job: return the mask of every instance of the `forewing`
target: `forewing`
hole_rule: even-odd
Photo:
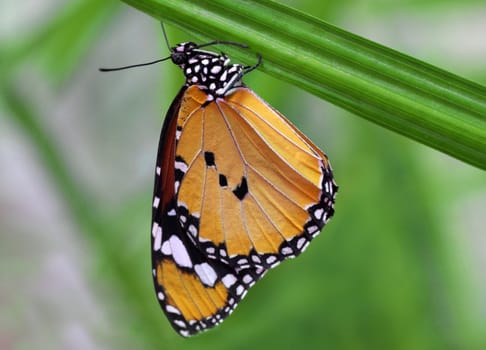
[[[177,196],[177,204],[181,226],[208,257],[220,260],[238,268],[258,267],[271,268],[284,259],[296,256],[303,251],[334,213],[334,200],[337,189],[327,157],[286,119],[247,88],[239,87],[231,95],[201,104],[201,109],[189,115],[179,125],[183,131],[176,150],[176,156],[184,173]],[[189,88],[195,97],[202,92],[196,86]]]

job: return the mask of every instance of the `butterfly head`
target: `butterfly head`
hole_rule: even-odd
[[[195,55],[195,54],[194,50],[198,47],[196,43],[190,42],[179,43],[176,47],[171,48],[171,58],[174,64],[175,64],[183,68],[187,62],[191,57]]]

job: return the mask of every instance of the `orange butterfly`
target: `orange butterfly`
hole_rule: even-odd
[[[180,44],[171,49],[171,59],[184,73],[186,81],[168,111],[161,134],[157,159],[153,207],[152,248],[154,282],[160,304],[175,329],[183,336],[189,336],[216,325],[229,315],[251,286],[269,270],[285,259],[298,256],[332,216],[337,189],[327,157],[306,137],[282,115],[267,104],[241,82],[241,78],[260,64],[251,67],[230,63],[227,55],[201,50],[202,47],[220,43],[216,42],[200,45],[190,42]]]
[[[221,43],[246,47],[232,42],[216,41],[201,45],[190,42],[182,43],[170,49],[172,61],[182,69],[187,81],[170,106],[162,129],[157,157],[152,214],[152,257],[154,285],[159,303],[176,331],[183,336],[190,336],[219,324],[231,313],[250,288],[269,270],[284,260],[299,255],[333,215],[337,188],[327,156],[282,115],[266,103],[241,82],[243,76],[260,65],[261,56],[255,66],[232,65],[226,55],[203,50],[203,47]]]

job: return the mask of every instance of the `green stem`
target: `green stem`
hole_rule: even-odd
[[[262,54],[264,61],[261,69],[269,74],[294,84],[375,123],[483,169],[486,169],[486,88],[482,86],[380,45],[332,26],[312,17],[285,6],[270,1],[194,0],[122,0],[156,18],[175,25],[205,39],[224,39],[246,43],[254,50]],[[226,49],[249,64],[254,61],[254,54],[238,52],[230,48]]]

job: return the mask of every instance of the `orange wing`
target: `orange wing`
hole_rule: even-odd
[[[196,86],[182,88],[169,110],[162,130],[157,161],[153,208],[152,246],[153,277],[159,303],[174,327],[182,336],[189,336],[217,325],[230,314],[252,285],[281,260],[299,255],[333,215],[334,198],[337,190],[327,157],[288,121],[247,88],[239,87],[223,98],[209,99],[207,94]]]
[[[177,211],[182,229],[187,232],[208,257],[217,259],[237,268],[255,267],[269,269],[285,259],[296,256],[302,252],[333,214],[334,197],[337,189],[327,157],[286,119],[267,104],[246,87],[237,87],[231,95],[206,102],[206,94],[196,86],[190,86],[185,94],[176,127],[181,130],[176,149],[176,168],[182,172],[177,188]]]

